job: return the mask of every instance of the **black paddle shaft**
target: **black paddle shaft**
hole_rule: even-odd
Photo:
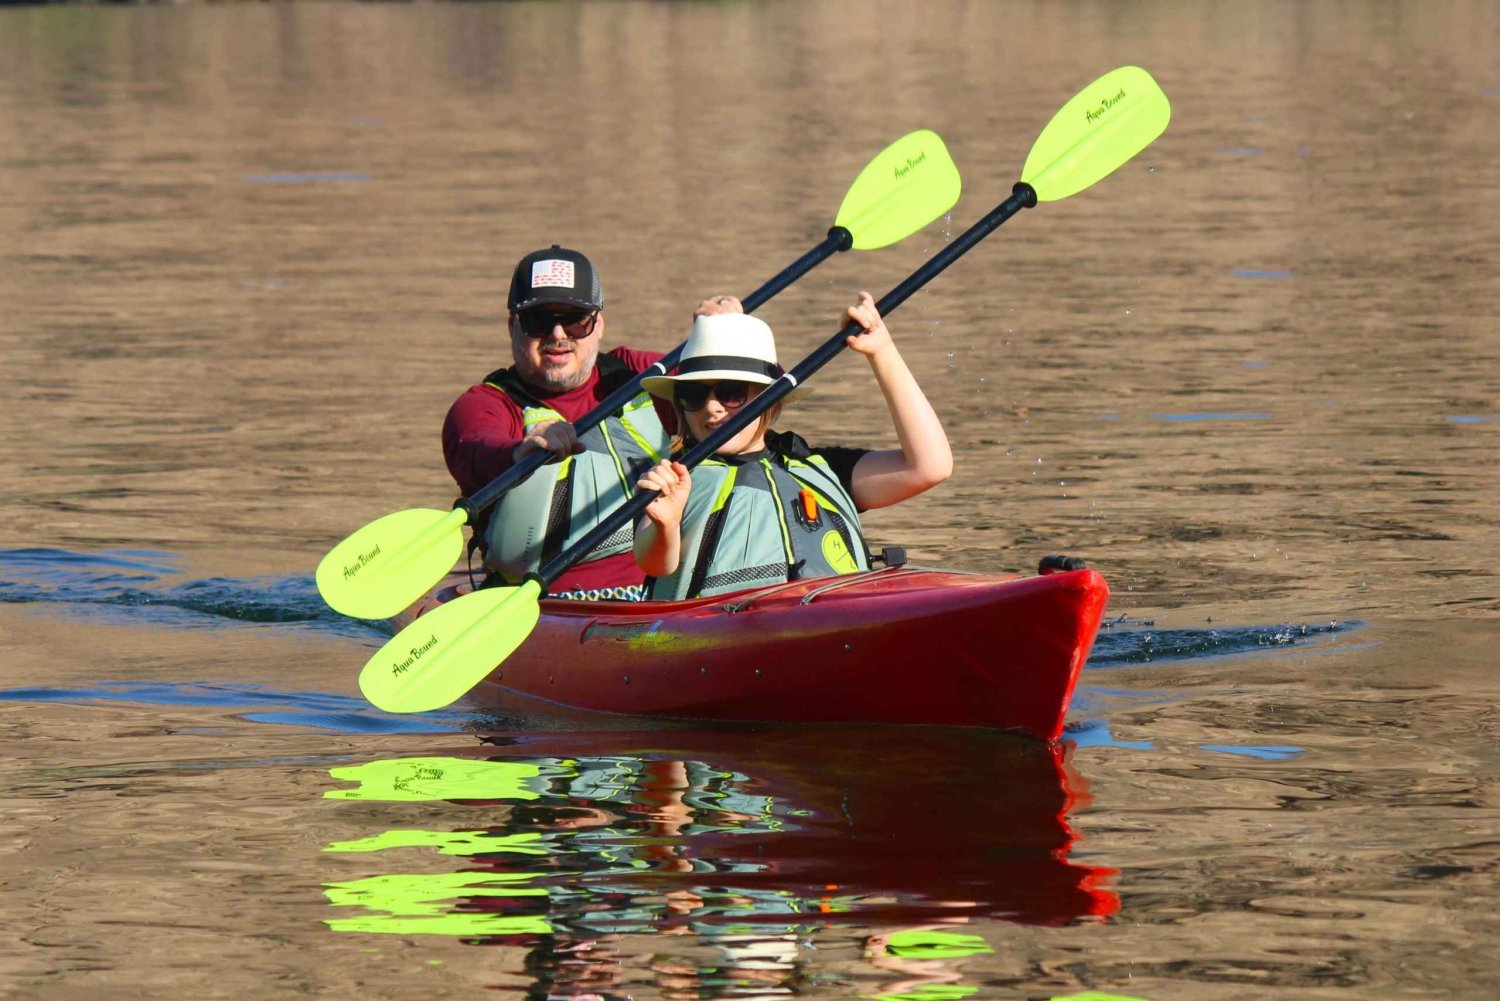
[[[691,447],[677,460],[690,469],[710,456],[844,349],[848,336],[863,332],[858,324],[852,321],[791,370],[782,375],[705,439]],[[1037,195],[1030,185],[1021,181],[1014,186],[1011,196],[955,239],[875,304],[883,318],[1012,216],[1037,204]],[[659,494],[655,491],[638,491],[573,545],[526,578],[538,581],[544,595],[550,583],[644,510]]]
[[[835,225],[822,242],[741,301],[744,312],[751,313],[831,255],[852,248],[853,236],[848,229]],[[458,498],[451,506],[465,511],[467,524],[473,524],[479,515],[538,468],[556,456],[544,449],[540,449],[528,454],[472,496]],[[680,344],[658,361],[619,387],[587,414],[574,423],[575,433],[581,435],[601,423],[607,416],[620,410],[640,392],[640,384],[645,377],[666,374],[675,367],[685,344]]]

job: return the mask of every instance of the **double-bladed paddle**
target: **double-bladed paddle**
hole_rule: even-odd
[[[638,491],[577,543],[516,586],[481,589],[440,606],[401,631],[368,661],[360,676],[361,691],[376,707],[395,712],[415,712],[444,707],[464,695],[527,638],[540,617],[539,600],[549,583],[640,512],[656,497],[655,491]],[[1019,210],[1070,196],[1098,182],[1134,157],[1164,131],[1170,118],[1169,102],[1150,75],[1138,67],[1124,67],[1101,77],[1064,105],[1038,137],[1012,195],[945,247],[876,304],[881,315],[888,314]],[[860,327],[852,322],[748,402],[709,437],[690,448],[678,461],[690,467],[705,459],[840,352]]]
[[[463,528],[553,456],[543,449],[528,454],[471,496],[458,498],[450,511],[422,508],[399,511],[375,520],[345,538],[322,559],[315,573],[318,590],[330,608],[356,618],[390,618],[413,603],[455,566],[463,553]],[[962,182],[941,138],[929,130],[917,130],[892,143],[865,166],[843,199],[834,224],[823,241],[742,301],[745,312],[752,312],[824,260],[841,250],[876,250],[907,238],[948,212],[958,201]],[[642,378],[668,373],[676,364],[683,346],[679,346],[617,390],[573,425],[580,436],[638,395]]]

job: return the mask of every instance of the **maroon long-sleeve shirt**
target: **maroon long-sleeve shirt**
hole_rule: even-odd
[[[525,435],[522,407],[501,391],[481,383],[466,390],[450,408],[441,431],[446,464],[463,496],[472,495],[510,467],[512,451]],[[553,592],[573,591],[642,583],[644,575],[629,552],[575,565],[550,584]],[[601,387],[597,367],[588,380],[577,389],[553,395],[535,391],[536,398],[571,422],[584,417],[610,394]],[[643,371],[661,358],[663,354],[620,347],[610,352],[633,372]],[[669,406],[658,399],[656,407],[664,425],[670,430],[674,422]]]

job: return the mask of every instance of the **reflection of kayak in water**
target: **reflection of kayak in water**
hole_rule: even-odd
[[[814,975],[847,974],[847,952],[813,953],[808,946],[839,945],[849,930],[859,936],[870,973],[888,979],[862,997],[942,999],[974,993],[959,983],[963,959],[994,951],[993,919],[1049,926],[1096,920],[1119,911],[1112,871],[1070,860],[1076,839],[1068,815],[1088,802],[1086,783],[1068,761],[1071,743],[1047,744],[974,728],[722,726],[690,729],[500,734],[427,750],[427,754],[337,765],[324,798],[349,806],[336,814],[342,879],[326,883],[329,927],[340,933],[451,936],[471,946],[526,947],[532,997],[630,997],[649,981],[662,997],[795,997]],[[1082,994],[1072,1001],[1118,1001],[1110,995]]]
[[[674,926],[713,927],[895,922],[989,916],[1030,923],[1057,924],[1115,913],[1120,903],[1108,884],[1114,872],[1069,861],[1075,837],[1067,813],[1087,801],[1086,782],[1068,763],[1071,745],[1044,745],[981,731],[864,727],[774,728],[625,733],[548,733],[487,738],[487,747],[444,751],[453,758],[540,772],[523,780],[532,793],[498,815],[504,782],[455,798],[445,826],[467,830],[505,818],[486,832],[496,840],[492,853],[476,844],[468,859],[507,879],[523,870],[548,887],[547,918],[556,926],[603,931],[640,931]],[[489,898],[466,903],[478,914],[534,914],[542,900]],[[516,836],[536,831],[555,854],[550,862],[513,850]]]
[[[848,576],[806,580],[691,601],[626,603],[542,600],[540,621],[529,637],[470,694],[471,701],[510,712],[563,707],[578,711],[713,720],[812,723],[904,723],[1013,729],[1044,740],[1059,737],[1076,680],[1094,640],[1109,592],[1101,575],[1086,569],[1019,578],[894,566]],[[441,588],[425,606],[456,597],[464,588]]]

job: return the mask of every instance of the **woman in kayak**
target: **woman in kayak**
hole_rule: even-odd
[[[634,550],[652,599],[695,597],[797,579],[856,572],[870,567],[857,512],[893,505],[930,489],[951,475],[952,455],[942,424],[901,356],[869,293],[862,293],[846,315],[863,330],[847,339],[848,346],[867,360],[888,407],[900,448],[884,450],[811,446],[795,434],[769,430],[782,408],[780,401],[692,471],[676,460],[661,461],[638,482],[640,488],[659,492],[637,523]],[[646,378],[644,389],[673,403],[680,432],[675,455],[711,434],[780,375],[772,331],[763,321],[739,311],[738,301],[724,297],[724,312],[697,317],[675,375]]]

